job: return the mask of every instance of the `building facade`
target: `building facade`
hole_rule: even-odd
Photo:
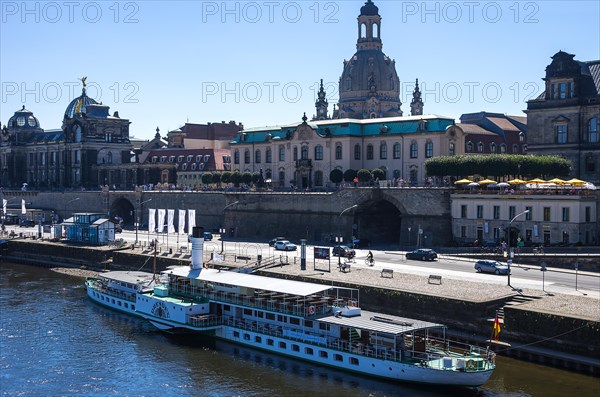
[[[528,144],[528,152],[537,155],[560,155],[572,161],[572,172],[570,176],[595,183],[600,184],[600,60],[582,62],[574,59],[574,55],[559,50],[552,58],[552,62],[546,67],[545,90],[538,98],[527,102]]]

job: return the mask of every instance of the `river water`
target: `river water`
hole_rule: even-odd
[[[172,338],[160,333],[143,320],[115,312],[97,305],[87,298],[82,279],[57,273],[46,269],[21,265],[0,263],[0,395],[5,396],[231,396],[426,396],[575,396],[580,397],[600,395],[600,379],[501,357],[497,361],[498,367],[489,382],[477,389],[458,389],[390,383],[361,377],[221,342],[199,342]]]

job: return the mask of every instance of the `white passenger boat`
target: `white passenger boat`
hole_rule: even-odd
[[[101,273],[94,277],[88,277],[86,280],[86,290],[88,295],[93,301],[113,309],[137,316],[140,316],[136,311],[136,294],[153,290],[155,284],[154,280],[155,278],[152,273],[137,271],[112,271],[105,273]]]
[[[192,238],[192,265],[162,272],[167,282],[155,286],[152,291],[143,291],[137,294],[136,312],[167,333],[189,332],[210,336],[275,353],[366,375],[388,379],[440,385],[479,386],[486,382],[495,368],[494,352],[469,345],[454,343],[445,339],[445,325],[361,310],[358,289],[353,289],[203,268],[198,261],[201,256],[201,238]],[[194,229],[194,236],[202,235]]]

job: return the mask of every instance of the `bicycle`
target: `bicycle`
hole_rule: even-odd
[[[365,264],[368,266],[374,266],[375,262],[376,261],[372,258],[366,258],[365,260]]]

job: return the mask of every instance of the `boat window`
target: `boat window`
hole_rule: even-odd
[[[129,307],[128,303],[126,303],[124,304],[125,308],[129,308]]]
[[[298,345],[294,344],[292,346],[292,351],[297,352],[301,351],[300,350]]]
[[[244,309],[243,311],[244,315],[252,316],[253,315],[253,311],[250,309]]]
[[[286,316],[278,315],[277,317],[277,321],[287,323],[287,318]]]
[[[230,305],[224,305],[223,308],[224,311],[230,311],[231,309]]]
[[[238,331],[234,331],[234,332],[233,334],[235,338],[239,338],[240,334]]]
[[[118,303],[118,306],[122,306],[122,305],[121,301],[116,302]]]
[[[330,329],[330,324],[324,323],[319,323],[319,328],[320,330],[324,330],[329,331]]]
[[[308,347],[306,347],[305,350],[305,354],[312,355],[314,354],[314,352],[312,348]]]
[[[255,336],[255,342],[258,343],[262,343],[262,338],[259,336]]]
[[[115,305],[115,300],[113,299],[111,299],[113,305],[114,303]]]
[[[264,313],[261,311],[256,311],[256,317],[261,318],[265,317],[264,316]]]
[[[280,340],[279,344],[279,348],[286,349],[286,344],[285,342],[281,342]]]
[[[337,361],[342,362],[343,360],[343,356],[340,354],[334,354],[334,360]]]
[[[296,325],[300,325],[300,319],[292,317],[290,317],[290,324]]]
[[[359,360],[355,357],[350,357],[349,360],[350,364],[353,365],[359,365]]]
[[[135,310],[135,305],[132,304],[131,307],[132,310]]]
[[[320,351],[319,354],[320,357],[323,358],[328,358],[328,353],[325,351]]]
[[[274,345],[274,343],[273,339],[267,339],[267,345],[272,346]]]
[[[304,326],[308,328],[313,328],[313,321],[311,320],[305,320],[304,322]]]
[[[275,314],[271,313],[266,313],[266,319],[271,320],[275,320]]]
[[[248,340],[249,342],[250,338],[250,335],[248,334],[244,334],[244,340]]]

